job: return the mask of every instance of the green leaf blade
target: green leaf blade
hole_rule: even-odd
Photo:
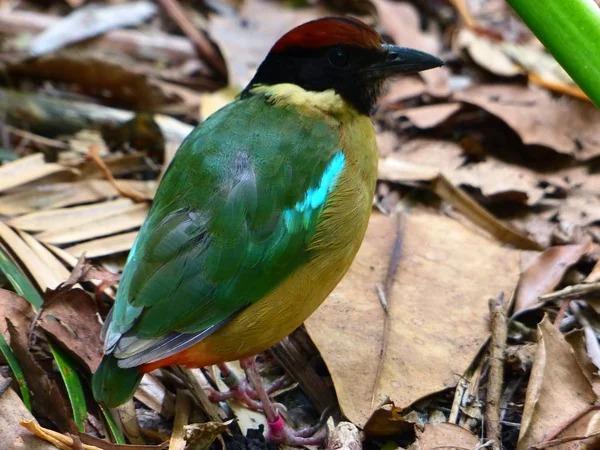
[[[0,351],[6,359],[11,370],[19,386],[23,402],[29,411],[32,411],[30,395],[25,378],[24,374],[6,340],[0,332]]]
[[[84,421],[87,416],[87,409],[86,402],[81,383],[74,364],[71,360],[68,355],[55,345],[50,342],[50,348],[66,387],[68,396],[72,407],[74,420],[80,432],[85,432]]]
[[[510,5],[566,71],[595,104],[600,109],[600,7],[592,0],[506,0]]]

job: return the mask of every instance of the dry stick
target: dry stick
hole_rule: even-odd
[[[396,212],[397,225],[396,238],[392,254],[390,260],[383,289],[377,285],[376,290],[384,311],[384,326],[381,352],[371,399],[371,410],[375,410],[376,404],[378,388],[385,361],[391,326],[389,314],[391,293],[395,276],[402,253],[404,229],[404,216]]]
[[[582,411],[578,413],[574,416],[561,425],[553,434],[548,437],[540,444],[538,446],[554,440],[556,439],[559,434],[560,434],[580,419],[586,415],[590,412],[596,410],[600,410],[600,405],[590,405]]]
[[[529,447],[528,450],[534,450],[547,448],[555,446],[574,441],[579,441],[588,439],[594,437],[600,436],[600,432],[596,432],[586,436],[579,436],[567,437],[550,441],[546,441],[540,444],[534,445]]]
[[[175,416],[172,433],[168,450],[184,450],[186,443],[184,438],[185,434],[185,426],[188,424],[192,405],[191,399],[187,391],[179,390],[178,389],[176,397]]]
[[[595,295],[600,295],[600,281],[595,283],[588,283],[580,284],[569,286],[561,290],[548,294],[540,296],[538,300],[542,301],[557,300],[572,297],[580,296],[583,298]]]
[[[502,448],[501,437],[500,408],[501,402],[504,371],[504,360],[506,348],[507,334],[507,326],[506,313],[503,303],[504,296],[502,293],[495,299],[490,299],[489,304],[491,319],[491,341],[489,349],[490,353],[490,366],[487,387],[487,398],[485,416],[487,434],[487,438],[493,441],[493,450],[499,450]]]
[[[561,305],[554,322],[554,326],[556,329],[560,329],[561,324],[565,316],[566,311],[572,301],[576,299],[565,299]]]
[[[589,101],[591,101],[587,95],[577,86],[551,80],[542,77],[536,74],[532,73],[528,75],[528,81],[543,87],[551,91],[572,96],[578,98]]]
[[[152,198],[129,187],[120,185],[114,177],[105,163],[99,155],[96,144],[91,144],[86,156],[97,164],[105,177],[109,182],[119,193],[119,194],[136,202],[150,201]]]
[[[208,40],[203,33],[199,32],[189,20],[185,14],[177,0],[159,0],[161,4],[171,18],[181,29],[184,33],[196,46],[201,56],[207,63],[221,74],[227,75],[227,68],[224,62],[217,53],[212,45]]]

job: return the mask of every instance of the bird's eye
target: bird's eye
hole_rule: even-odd
[[[343,50],[339,48],[335,48],[330,51],[328,57],[329,61],[333,66],[341,68],[347,65],[349,58],[347,53]]]

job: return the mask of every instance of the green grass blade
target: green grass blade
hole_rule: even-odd
[[[117,444],[126,444],[126,441],[122,431],[121,431],[110,410],[101,404],[97,404],[99,405],[104,416],[108,427],[114,439]]]
[[[8,362],[9,366],[15,377],[18,383],[20,390],[23,402],[29,411],[31,411],[31,404],[30,395],[23,372],[3,335],[0,332],[0,351]]]
[[[593,102],[600,109],[600,7],[592,0],[507,0],[516,13],[520,16],[530,29]]]
[[[31,282],[25,275],[20,268],[8,255],[1,247],[0,250],[0,269],[4,274],[14,288],[15,292],[27,300],[38,310],[41,306],[43,301],[41,295]]]
[[[50,348],[54,358],[56,361],[61,375],[65,384],[70,402],[72,407],[74,420],[80,432],[85,432],[84,421],[87,416],[87,409],[86,402],[81,383],[78,375],[76,371],[75,366],[67,354],[64,353],[61,349],[50,343]]]

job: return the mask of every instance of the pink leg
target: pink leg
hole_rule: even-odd
[[[276,410],[271,401],[256,367],[254,359],[241,360],[242,367],[245,371],[249,382],[254,388],[263,408],[267,420],[268,428],[266,439],[272,442],[298,446],[305,445],[323,445],[325,441],[325,433],[310,437],[316,430],[314,426],[297,432],[288,427],[284,422],[281,416]]]

